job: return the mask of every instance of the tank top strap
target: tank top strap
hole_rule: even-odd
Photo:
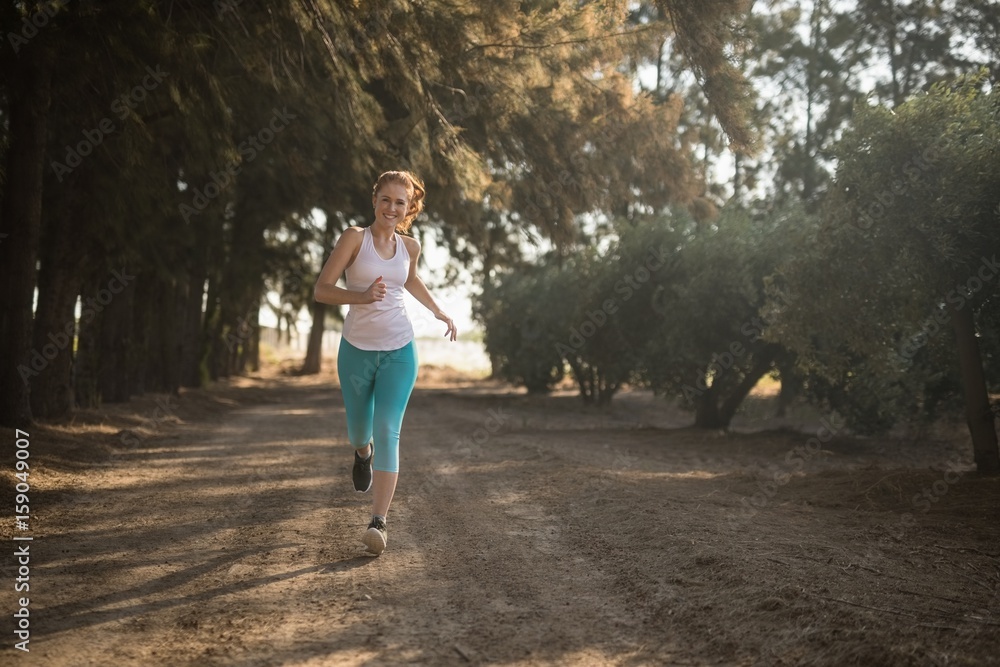
[[[364,230],[361,248],[361,251],[370,254],[374,252],[373,236],[370,227],[366,227]]]
[[[410,257],[403,235],[396,233],[397,247],[397,254],[405,264],[409,267]]]

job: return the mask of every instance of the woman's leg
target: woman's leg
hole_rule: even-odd
[[[372,440],[374,411],[374,393],[376,369],[373,361],[378,353],[358,349],[342,338],[337,360],[338,372],[345,408],[349,442],[363,459],[369,457],[368,446]]]
[[[393,497],[399,470],[399,438],[404,414],[417,377],[418,365],[415,343],[411,341],[408,346],[383,354],[379,360],[374,391],[374,431],[375,453],[373,465],[373,514],[385,518]]]
[[[373,508],[372,512],[373,516],[379,516],[385,519],[392,501],[398,478],[398,472],[389,472],[377,470],[373,470],[373,480],[372,484],[373,498]]]

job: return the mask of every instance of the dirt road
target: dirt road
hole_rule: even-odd
[[[586,412],[571,395],[531,399],[501,385],[445,378],[425,369],[404,422],[401,479],[388,523],[389,547],[379,559],[365,556],[359,539],[370,515],[370,498],[351,489],[343,410],[331,377],[237,379],[209,391],[78,415],[74,422],[37,428],[33,440],[30,654],[15,650],[9,611],[0,662],[7,665],[526,665],[1000,665],[1000,482],[975,477],[959,446],[936,440],[920,444],[840,438],[808,448],[808,435],[790,430],[725,435],[667,428],[682,420],[641,392],[623,395],[609,412]],[[3,562],[4,610],[14,610],[16,565],[9,556]],[[0,535],[13,545],[7,524]]]

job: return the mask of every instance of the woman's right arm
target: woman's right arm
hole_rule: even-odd
[[[314,297],[316,301],[331,305],[366,304],[383,300],[386,292],[386,284],[381,282],[381,276],[364,292],[348,290],[340,287],[336,284],[357,255],[363,236],[363,229],[353,227],[346,230],[339,240],[320,273],[314,287]]]

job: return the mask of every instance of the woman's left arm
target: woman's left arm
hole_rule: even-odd
[[[452,319],[445,314],[436,303],[425,284],[417,273],[417,265],[421,249],[419,242],[415,238],[402,236],[402,240],[406,245],[410,258],[410,263],[408,276],[404,286],[409,293],[434,314],[435,318],[447,324],[446,338],[450,336],[450,341],[455,341],[457,337],[457,330]]]

